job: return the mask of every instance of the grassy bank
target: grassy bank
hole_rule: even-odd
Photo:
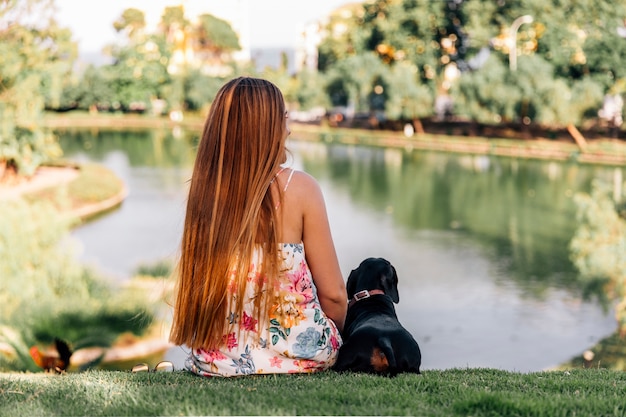
[[[30,192],[24,193],[24,197],[29,201],[50,201],[60,210],[66,212],[79,219],[85,219],[96,216],[118,206],[123,201],[127,194],[127,190],[123,181],[113,172],[104,166],[96,164],[84,164],[78,167],[67,166],[63,168],[64,164],[60,164],[59,169],[75,169],[77,174],[71,181],[55,184]]]
[[[595,139],[585,142],[582,148],[573,138],[559,140],[540,137],[529,139],[521,139],[494,136],[484,137],[465,135],[454,132],[448,134],[432,133],[428,132],[407,138],[401,131],[331,127],[323,123],[319,125],[290,122],[292,137],[301,140],[316,140],[373,146],[395,147],[409,150],[417,149],[447,152],[562,161],[576,161],[580,163],[622,166],[626,165],[626,141],[607,138]],[[135,129],[158,128],[172,129],[176,126],[200,132],[204,121],[200,114],[187,114],[182,122],[174,122],[165,117],[159,117],[139,115],[98,114],[92,115],[85,113],[73,112],[66,114],[48,113],[44,121],[46,126],[57,129],[72,128]]]
[[[183,371],[157,374],[97,371],[58,376],[39,374],[0,374],[0,416],[27,416],[88,415],[92,416],[203,415],[408,415],[431,416],[626,416],[626,373],[602,370],[580,370],[545,372],[525,374],[485,369],[426,371],[421,375],[402,375],[395,378],[377,377],[359,374],[342,375],[332,372],[310,375],[284,375],[258,376],[224,379],[196,377]]]
[[[327,142],[335,142],[373,146],[392,147],[410,150],[414,149],[465,154],[488,155],[528,159],[536,159],[556,161],[574,161],[587,164],[596,164],[620,166],[626,165],[626,142],[612,139],[598,139],[588,142],[583,149],[573,141],[555,140],[540,138],[527,140],[507,138],[432,134],[427,133],[407,137],[401,132],[375,130],[336,128],[298,124],[291,124],[292,136],[303,140],[317,140],[321,138]]]

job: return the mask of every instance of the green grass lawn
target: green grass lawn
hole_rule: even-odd
[[[331,372],[309,375],[278,375],[229,378],[201,378],[183,371],[133,374],[129,372],[94,371],[61,375],[13,373],[0,374],[0,416],[66,416],[233,415],[403,415],[438,416],[626,416],[626,373],[599,369],[541,372],[527,374],[487,369],[455,369],[442,371],[429,370],[420,375],[401,375],[395,378],[379,377],[361,374],[339,374]]]

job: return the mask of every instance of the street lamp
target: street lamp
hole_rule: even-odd
[[[516,71],[517,65],[517,32],[519,28],[522,24],[531,23],[533,22],[533,17],[529,15],[524,15],[514,20],[510,28],[509,37],[510,44],[509,53],[509,65],[511,71]]]

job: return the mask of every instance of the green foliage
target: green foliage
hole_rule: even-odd
[[[157,278],[164,277],[166,278],[171,276],[173,270],[173,266],[171,261],[164,260],[152,264],[140,265],[136,270],[134,275],[143,276],[148,276]]]
[[[165,8],[162,14],[161,20],[161,24],[166,32],[173,27],[183,28],[188,25],[188,21],[185,17],[184,12],[184,8],[181,4],[180,6],[170,6]]]
[[[555,126],[563,126],[574,122],[576,118],[571,109],[571,93],[569,87],[564,79],[555,79],[553,66],[541,57],[535,55],[526,57],[518,63],[517,71],[505,74],[511,79],[511,88],[516,88],[520,90],[519,101],[510,100],[515,106],[515,111],[510,119],[519,120],[528,117],[525,122],[527,124],[531,121],[544,125]]]
[[[421,83],[416,65],[404,62],[394,65],[388,72],[383,75],[387,86],[388,98],[385,102],[385,111],[387,117],[394,120],[413,119],[432,115],[433,111],[433,104],[434,100],[432,90],[426,85]]]
[[[144,12],[138,9],[133,8],[129,8],[124,10],[122,14],[113,24],[114,29],[119,32],[126,30],[131,38],[135,36],[138,32],[144,29],[146,25]]]
[[[171,82],[172,78],[163,62],[167,62],[172,53],[166,49],[165,45],[155,38],[147,38],[130,45],[113,48],[112,53],[115,60],[113,64],[102,67],[102,76],[109,86],[113,101],[111,105],[114,110],[131,111],[137,111],[142,112],[149,108],[152,99],[162,97],[164,86]],[[99,100],[109,98],[105,97],[98,97]]]
[[[204,14],[198,17],[199,23],[197,29],[197,37],[200,43],[201,49],[208,49],[217,52],[226,52],[240,50],[241,48],[237,34],[232,28],[229,23],[210,14]]]
[[[225,80],[219,77],[212,77],[202,73],[202,71],[192,69],[187,74],[184,80],[184,95],[186,108],[191,111],[204,110],[209,106],[220,87],[224,84]]]
[[[578,208],[577,220],[581,223],[570,243],[571,257],[573,262],[580,272],[582,278],[590,282],[599,281],[603,283],[610,297],[620,301],[616,308],[616,315],[622,335],[626,335],[626,220],[619,215],[618,208],[611,195],[611,188],[606,184],[595,182],[591,195],[585,194],[578,194],[575,198]]]
[[[0,368],[24,370],[34,370],[32,361],[26,352],[31,345],[51,342],[56,336],[68,342],[75,348],[98,345],[109,346],[119,334],[129,331],[139,334],[152,322],[153,316],[145,303],[107,285],[103,279],[84,269],[76,260],[77,248],[67,235],[72,220],[58,212],[50,203],[40,201],[31,203],[18,199],[5,201],[0,206],[0,274],[3,278],[0,282],[0,344],[11,347],[8,352],[0,351]]]
[[[370,105],[369,98],[378,82],[387,71],[382,62],[372,53],[367,54],[352,56],[345,59],[337,63],[326,75],[327,83],[326,90],[335,105],[341,105],[354,104],[356,111],[366,111],[370,110]],[[345,95],[346,101],[342,103],[334,100],[333,96],[341,96]]]
[[[579,123],[592,113],[596,112],[602,100],[603,94],[600,86],[587,77],[574,81],[571,87],[564,78],[555,78],[553,65],[536,55],[526,57],[518,62],[518,70],[512,73],[502,61],[492,54],[480,69],[464,74],[451,90],[455,98],[455,110],[461,115],[482,123],[495,124],[505,121],[523,121],[527,124],[533,122],[543,125],[561,127],[571,123]]]
[[[349,17],[345,17],[341,14],[331,14],[328,18],[327,24],[321,28],[323,38],[318,46],[317,69],[324,73],[326,72],[340,61],[348,57],[361,52],[356,50],[358,42],[359,33],[357,29],[360,23],[359,17],[362,15],[363,5],[356,3],[351,8],[352,12]]]
[[[623,338],[616,332],[598,341],[593,347],[588,350],[594,353],[591,359],[583,352],[566,363],[559,366],[558,369],[587,368],[598,368],[615,370],[624,372],[626,369],[626,345]]]
[[[425,370],[422,375],[401,375],[391,378],[361,374],[326,372],[307,375],[274,375],[232,378],[201,378],[186,372],[137,373],[96,371],[83,373],[70,373],[60,378],[54,375],[8,374],[0,375],[0,414],[15,416],[89,415],[94,416],[139,415],[396,415],[489,417],[494,416],[542,417],[563,416],[618,416],[624,414],[623,392],[626,387],[626,378],[623,372],[591,369],[531,373],[527,374],[489,369]]]
[[[50,204],[42,202],[31,205],[22,200],[10,200],[0,205],[0,230],[1,236],[0,245],[0,274],[3,278],[0,284],[0,303],[3,320],[11,322],[35,300],[59,301],[61,297],[71,294],[79,300],[89,293],[80,278],[81,268],[74,260],[77,251],[68,241],[61,246],[60,241],[69,228],[70,219],[62,216]]]
[[[577,124],[584,120],[594,118],[602,104],[604,93],[602,86],[598,83],[593,81],[590,77],[585,77],[574,81],[571,88],[571,95],[570,106],[572,113],[578,117]]]
[[[577,221],[581,222],[571,243],[572,259],[583,277],[590,279],[606,279],[615,283],[621,282],[626,276],[626,221],[618,216],[616,205],[610,194],[611,190],[607,185],[596,181],[591,194],[576,194],[575,201],[578,207]]]
[[[0,136],[0,163],[5,162],[16,167],[20,175],[29,177],[33,175],[38,167],[44,163],[60,157],[63,154],[55,136],[50,133],[36,127],[30,128],[18,127],[14,127],[11,132],[5,136]]]
[[[292,101],[298,104],[299,108],[303,110],[308,110],[318,106],[326,107],[328,100],[324,92],[319,86],[323,84],[323,80],[319,72],[306,69],[299,73],[296,79],[296,85]]]
[[[129,42],[109,46],[107,50],[113,59],[113,63],[99,67],[90,67],[83,74],[79,82],[66,86],[65,93],[72,98],[65,104],[81,109],[100,110],[142,113],[152,109],[156,112],[185,109],[195,111],[203,109],[212,99],[224,80],[224,75],[207,75],[207,67],[219,67],[221,71],[232,72],[227,56],[233,51],[241,49],[236,33],[227,22],[207,14],[201,15],[197,24],[192,24],[185,16],[182,5],[164,8],[158,29],[153,33],[145,33],[145,14],[140,10],[132,8],[126,9],[113,25],[116,31],[125,33]],[[165,103],[165,108],[156,107],[157,100]],[[194,59],[188,59],[188,55],[193,49]]]
[[[386,64],[407,60],[419,68],[424,79],[432,79],[434,75],[430,72],[439,68],[438,59],[441,55],[441,48],[438,41],[445,32],[445,2],[436,2],[421,0],[405,0],[401,1],[385,0],[378,0],[364,5],[364,13],[360,30],[364,32],[360,37],[362,43],[358,49],[375,52]]]
[[[18,2],[5,2],[0,8],[0,21],[9,22],[0,24],[0,79],[0,162],[16,168],[19,174],[28,176],[32,175],[38,166],[43,162],[59,156],[60,148],[54,143],[55,139],[40,128],[40,122],[45,103],[58,104],[64,83],[69,76],[76,54],[76,46],[70,39],[71,35],[69,31],[58,26],[50,16],[51,11],[49,2],[41,0]]]
[[[21,326],[26,325],[30,330],[34,339],[40,343],[51,343],[56,336],[71,342],[74,349],[97,346],[106,347],[110,346],[120,334],[127,332],[139,335],[153,322],[153,316],[147,311],[147,305],[124,291],[115,292],[109,287],[104,285],[99,278],[93,277],[86,271],[82,279],[92,291],[88,300],[84,300],[87,305],[82,305],[81,300],[69,296],[65,305],[54,304],[45,302],[33,308],[31,320],[19,322]]]
[[[73,102],[70,106],[74,106],[78,109],[85,110],[93,109],[100,110],[105,110],[112,109],[115,102],[116,102],[115,91],[110,79],[112,72],[106,69],[108,67],[98,67],[90,65],[85,70],[80,81],[73,85],[68,86],[64,94],[68,98],[68,102]]]
[[[124,189],[124,184],[120,178],[116,176],[113,172],[100,165],[92,164],[81,165],[78,177],[68,185],[68,196],[72,201],[73,205],[78,206],[86,204],[101,202],[120,194]]]
[[[495,124],[499,123],[503,120],[512,119],[515,114],[515,103],[521,101],[520,92],[510,88],[507,82],[507,69],[503,63],[494,56],[490,56],[486,62],[480,70],[463,75],[452,91],[455,97],[455,109],[461,116],[465,116],[482,123]]]
[[[516,2],[470,1],[376,0],[354,7],[347,18],[341,13],[331,16],[324,30],[325,37],[319,47],[319,68],[327,77],[328,94],[334,105],[362,96],[346,83],[337,82],[337,72],[342,77],[362,70],[363,57],[373,53],[392,75],[399,63],[418,70],[417,76],[405,74],[402,82],[394,75],[385,80],[404,84],[403,88],[385,88],[386,114],[391,119],[406,118],[406,101],[411,95],[425,97],[425,86],[439,93],[446,93],[449,84],[454,83],[450,94],[458,115],[473,121],[490,124],[505,122],[535,123],[557,127],[581,123],[596,116],[602,96],[626,79],[623,58],[626,54],[626,44],[617,30],[625,31],[626,3],[607,0],[575,0],[553,1],[525,0]],[[525,15],[533,16],[533,21],[517,27],[513,46],[510,31],[516,19]],[[445,78],[448,63],[456,64],[461,71],[459,80]],[[429,103],[426,98],[407,113],[414,113],[418,107],[422,117],[433,113],[425,110]],[[469,60],[487,50],[491,52],[487,62],[477,63]],[[516,71],[509,67],[512,46],[519,61]],[[357,109],[367,110],[356,100]],[[415,88],[421,89],[410,94],[406,92]]]

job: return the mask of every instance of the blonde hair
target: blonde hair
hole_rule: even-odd
[[[223,344],[222,338],[233,324],[227,321],[228,306],[241,315],[248,276],[255,249],[260,247],[264,257],[259,269],[264,284],[261,296],[255,298],[252,314],[259,324],[265,321],[274,296],[273,289],[280,271],[278,219],[270,187],[280,166],[285,160],[285,144],[286,132],[284,99],[279,89],[269,81],[247,77],[239,77],[228,82],[219,90],[208,114],[198,149],[190,185],[178,270],[178,284],[170,340],[176,344],[197,348],[214,349]],[[230,300],[229,289],[234,288],[234,297]]]

